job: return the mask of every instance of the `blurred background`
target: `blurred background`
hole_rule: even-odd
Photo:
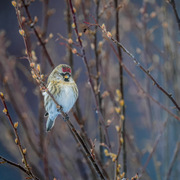
[[[35,27],[46,48],[53,65],[49,63],[48,56],[34,32],[34,28],[30,28],[30,24],[27,12],[20,1],[19,8],[30,47],[32,51],[34,63],[41,65],[41,71],[45,76],[45,82],[54,66],[64,63],[72,66],[73,76],[78,86],[79,92],[78,101],[69,114],[71,121],[83,138],[88,148],[94,150],[96,159],[107,179],[116,179],[121,178],[122,172],[126,172],[125,177],[130,179],[138,173],[142,179],[151,180],[176,179],[180,176],[179,133],[180,123],[178,119],[179,111],[168,97],[154,85],[152,81],[133,61],[124,51],[118,49],[116,45],[95,25],[88,26],[87,22],[100,25],[105,24],[107,31],[111,32],[112,36],[120,41],[124,46],[167,92],[171,94],[179,106],[180,102],[180,32],[173,8],[168,0],[130,0],[72,0],[73,5],[76,11],[77,24],[85,50],[90,74],[87,73],[87,68],[81,57],[71,52],[74,47],[80,55],[81,51],[73,26],[73,21],[68,1],[64,0],[35,0],[24,2],[30,4],[27,8],[32,20],[37,21]],[[36,82],[32,77],[29,63],[25,56],[25,46],[22,37],[19,33],[19,27],[15,10],[10,1],[2,0],[0,8],[0,91],[4,93],[10,114],[14,122],[19,122],[18,131],[23,147],[27,149],[27,159],[33,172],[41,179],[64,179],[68,180],[75,179],[79,180],[98,179],[97,175],[80,146],[75,140],[63,119],[59,116],[53,129],[49,134],[45,132],[46,119],[44,115],[43,98]],[[22,158],[17,146],[14,141],[15,136],[6,116],[3,112],[3,106],[0,102],[0,155],[12,161],[22,165]],[[26,175],[18,169],[5,163],[0,165],[0,179],[5,180],[13,179],[18,180],[25,179]],[[175,0],[177,11],[180,17],[180,1]],[[93,80],[95,95],[90,85],[88,75]],[[118,161],[114,161],[110,153],[118,156]],[[126,70],[120,66],[119,59],[123,61]],[[121,165],[120,172],[117,172],[117,164]],[[101,125],[101,119],[105,122],[106,126]],[[73,44],[68,42],[71,37]],[[127,166],[123,165],[126,160]]]

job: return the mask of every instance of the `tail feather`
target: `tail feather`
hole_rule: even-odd
[[[55,119],[51,119],[49,116],[48,119],[46,123],[46,131],[48,132],[52,129],[53,125],[54,127]]]

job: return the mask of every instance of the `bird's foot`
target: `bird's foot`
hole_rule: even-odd
[[[65,121],[69,120],[69,117],[67,113],[64,113],[63,121],[64,120]]]
[[[59,112],[63,111],[63,107],[60,105],[58,106],[57,107],[57,111]]]

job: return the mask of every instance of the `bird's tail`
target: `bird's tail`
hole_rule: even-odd
[[[53,119],[49,116],[46,123],[46,131],[49,132],[51,130],[54,125],[55,121],[56,118],[53,118]]]

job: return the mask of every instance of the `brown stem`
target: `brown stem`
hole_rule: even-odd
[[[172,171],[172,169],[176,159],[177,159],[177,156],[180,150],[180,142],[177,142],[176,147],[174,151],[174,153],[170,164],[168,169],[167,174],[165,179],[167,180],[170,179],[170,175]]]
[[[97,31],[97,27],[95,27],[94,44],[95,48],[94,49],[95,57],[96,67],[95,65],[96,69],[96,96],[98,103],[99,108],[101,113],[102,113],[102,100],[100,90],[100,83],[101,85],[100,78],[100,68],[99,70],[100,62],[98,48],[98,44]],[[104,140],[105,142],[104,138],[104,135],[101,122],[99,120],[99,138],[100,144],[105,143]],[[99,20],[99,10],[100,0],[97,0],[96,3],[96,21],[98,24]],[[104,160],[104,147],[102,146],[98,147],[100,148],[100,156],[103,163]]]
[[[111,148],[111,147],[108,134],[104,119],[101,113],[100,108],[98,104],[98,101],[95,94],[96,94],[94,87],[94,84],[90,74],[90,71],[87,60],[85,50],[82,44],[81,38],[80,38],[77,25],[76,18],[76,17],[72,3],[72,2],[73,1],[69,0],[70,7],[73,18],[73,21],[75,25],[75,28],[74,29],[80,46],[81,50],[82,58],[84,63],[86,67],[87,72],[90,86],[91,86],[92,93],[94,97],[96,104],[97,112],[100,116],[100,120],[102,124],[104,127],[105,132],[106,136],[106,140],[109,147]]]
[[[4,106],[5,113],[8,118],[11,125],[14,131],[15,137],[16,135],[16,140],[17,140],[16,142],[19,148],[20,154],[21,152],[22,160],[27,170],[29,176],[33,178],[35,178],[34,174],[32,173],[31,169],[28,164],[27,161],[25,153],[24,154],[23,150],[19,136],[17,131],[17,127],[14,127],[14,124],[11,117],[6,104],[3,93],[0,93],[0,97],[2,102]]]
[[[178,26],[180,32],[180,19],[178,15],[176,7],[175,0],[169,0],[169,2],[171,5],[173,9],[176,19]]]
[[[28,173],[30,172],[24,168],[24,167],[19,164],[13,162],[9,160],[8,160],[5,158],[1,156],[0,155],[0,159],[4,161],[3,164],[4,162],[9,164],[15,167],[16,167],[25,173],[29,176],[32,176]],[[39,180],[39,178],[35,177],[34,178],[35,180]],[[1,162],[0,161],[0,163],[1,163]]]
[[[67,24],[68,38],[72,38],[72,28],[71,23],[72,25],[71,20],[70,9],[68,1],[66,1],[67,11],[66,9],[67,17]],[[72,72],[74,72],[73,69],[73,57],[72,50],[70,49],[68,49],[68,55],[69,63],[72,69]],[[71,49],[72,47],[72,45],[70,44]]]
[[[43,49],[49,63],[52,68],[53,68],[55,67],[53,62],[47,50],[46,45],[46,44],[40,36],[36,29],[34,25],[34,23],[31,17],[28,7],[29,5],[26,4],[24,0],[21,0],[25,9],[25,11],[28,17],[31,27],[33,30],[39,42]]]
[[[164,94],[168,97],[178,110],[179,111],[180,111],[180,107],[172,96],[172,94],[167,92],[163,87],[159,85],[159,84],[153,77],[148,70],[145,69],[138,61],[134,56],[134,55],[129,52],[121,43],[112,37],[107,37],[111,40],[123,50],[126,54],[132,58],[132,60],[136,66],[140,68],[152,81],[154,85],[156,85],[157,88]],[[86,25],[87,24],[90,26],[98,26],[107,36],[107,31],[103,30],[101,26],[99,24],[95,24],[87,23],[86,21]]]
[[[123,51],[131,57],[133,61],[136,65],[138,67],[150,78],[156,87],[168,97],[176,107],[178,110],[179,111],[180,111],[180,107],[172,96],[172,94],[168,93],[163,87],[158,84],[158,83],[153,77],[148,70],[145,69],[132,54],[119,42],[113,38],[111,36],[111,40],[116,44],[121,47]]]
[[[123,106],[121,112],[124,117],[123,123],[122,126],[122,132],[121,130],[123,141],[124,141],[122,146],[123,148],[123,170],[126,175],[127,173],[127,159],[126,155],[127,157],[126,146],[126,141],[125,137],[126,129],[125,125],[126,121],[125,116],[125,106]],[[124,99],[124,91],[123,74],[123,68],[122,64],[123,62],[121,49],[117,44],[117,49],[120,62],[119,60],[119,72],[120,82],[119,86],[121,93],[123,101]],[[119,24],[119,15],[118,4],[118,0],[114,0],[115,6],[116,15],[115,13],[116,25],[116,38],[119,43],[120,41]],[[117,156],[117,160],[119,156],[120,155],[120,151],[121,147],[120,140],[119,141],[119,148]],[[121,119],[119,123],[121,126]],[[119,134],[119,138],[121,137]]]
[[[167,120],[168,121],[167,119],[163,124],[163,127],[159,133],[159,134],[156,139],[153,146],[152,150],[147,159],[141,171],[141,173],[139,177],[140,179],[142,175],[145,171],[153,155],[153,154],[155,151],[161,137],[167,124]]]
[[[133,80],[135,84],[138,88],[141,93],[146,96],[154,102],[161,108],[171,115],[173,117],[179,121],[180,121],[180,117],[179,117],[171,112],[170,110],[160,103],[144,90],[141,85],[137,80],[135,77],[135,75],[131,73],[127,67],[126,67],[124,63],[122,63],[122,65],[124,69]],[[119,56],[118,58],[118,54],[117,52],[112,44],[110,44],[110,45],[118,59],[120,62]]]
[[[41,91],[39,93],[39,102],[40,100],[39,107],[39,123],[40,135],[39,133],[40,139],[40,145],[42,153],[42,158],[44,166],[44,170],[45,178],[47,180],[49,179],[49,172],[48,163],[49,165],[47,149],[46,140],[44,137],[45,136],[44,127],[44,118],[43,97]],[[43,6],[43,11],[42,18],[43,16],[42,25],[42,36],[41,38],[43,42],[46,38],[47,34],[48,21],[49,19],[48,10],[49,0],[44,0],[43,2],[42,0]],[[46,67],[46,63],[45,59],[47,56],[45,51],[42,47],[41,54],[41,72],[44,73]]]

